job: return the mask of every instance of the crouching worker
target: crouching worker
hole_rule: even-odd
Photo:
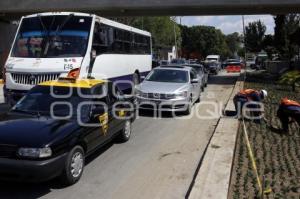
[[[245,117],[245,115],[243,115],[243,109],[246,108],[247,107],[251,114],[247,115],[248,117],[251,116],[255,117],[255,120],[259,122],[262,116],[262,110],[258,110],[262,108],[260,104],[267,96],[267,92],[266,90],[262,90],[258,91],[253,89],[247,89],[241,91],[236,94],[233,100],[235,107],[236,112],[239,119],[243,117]]]
[[[289,131],[289,123],[296,122],[297,122],[300,127],[300,103],[296,102],[297,101],[289,100],[288,98],[284,98],[282,99],[277,112],[277,116],[280,120],[281,121],[282,129],[283,132],[288,133]]]

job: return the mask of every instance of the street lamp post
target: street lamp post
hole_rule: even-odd
[[[176,58],[175,56],[176,59],[178,57],[177,50],[177,40],[176,29],[176,25],[175,27],[176,23],[176,17],[174,17],[173,22],[174,22],[173,24],[174,34],[174,38],[175,50],[175,54]]]
[[[242,19],[243,29],[243,35],[244,49],[245,50],[244,53],[245,53],[244,55],[245,61],[247,58],[247,52],[246,45],[245,32],[245,28],[244,15],[242,15]]]

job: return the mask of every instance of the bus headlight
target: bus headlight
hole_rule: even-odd
[[[52,151],[50,147],[46,147],[44,148],[19,148],[18,153],[18,155],[22,157],[37,158],[43,158],[50,157],[52,155]]]

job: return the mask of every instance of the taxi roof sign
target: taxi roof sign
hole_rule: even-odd
[[[57,80],[49,81],[38,84],[41,86],[50,86],[67,87],[72,87],[77,88],[75,87],[82,88],[91,88],[96,85],[99,84],[103,84],[107,82],[108,81],[103,80],[89,79],[82,79],[64,78],[60,78]]]

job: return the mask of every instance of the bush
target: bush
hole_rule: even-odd
[[[279,83],[288,85],[292,86],[292,90],[295,91],[296,89],[297,84],[299,87],[300,79],[300,71],[294,70],[296,71],[291,71],[287,72],[280,77]]]

